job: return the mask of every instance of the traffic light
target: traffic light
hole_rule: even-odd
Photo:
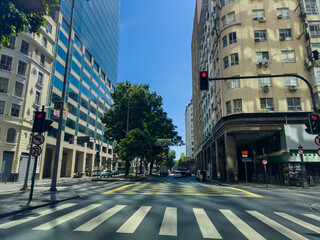
[[[53,129],[53,126],[50,125],[54,122],[53,121],[49,119],[45,119],[43,130],[43,132],[49,131]]]
[[[320,134],[320,115],[318,114],[310,114],[308,115],[309,119],[310,127],[311,134]]]
[[[36,132],[41,133],[43,132],[44,125],[46,116],[46,112],[42,112],[36,111],[35,113],[33,125],[32,130],[32,132]]]
[[[312,51],[312,52],[314,60],[319,60],[319,52],[316,50]]]
[[[200,90],[208,90],[208,75],[207,71],[201,71],[200,74]]]
[[[312,134],[310,126],[310,123],[309,122],[305,124],[306,128],[305,130],[308,134]]]

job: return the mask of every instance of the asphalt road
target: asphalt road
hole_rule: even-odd
[[[184,239],[228,239],[235,240],[250,239],[254,240],[265,239],[275,240],[294,239],[320,239],[320,214],[310,209],[310,203],[319,202],[320,193],[311,190],[305,191],[281,189],[230,186],[221,186],[195,181],[193,177],[175,179],[172,175],[166,178],[157,177],[149,181],[141,182],[100,182],[78,181],[62,183],[61,186],[71,189],[80,194],[80,198],[26,212],[0,220],[0,239],[15,240],[43,239],[47,240],[80,239],[127,239],[145,240],[162,239]]]

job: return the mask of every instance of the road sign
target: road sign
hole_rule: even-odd
[[[31,149],[31,154],[33,157],[37,157],[40,156],[40,155],[42,151],[41,147],[40,146],[36,146]]]
[[[60,117],[60,110],[54,110],[53,115],[57,117]],[[63,119],[66,120],[67,118],[67,111],[63,111]]]
[[[298,154],[302,155],[303,154],[303,150],[298,150]]]
[[[242,156],[243,158],[247,158],[248,156],[248,151],[242,151]]]
[[[268,161],[267,163],[267,160],[262,160],[262,164],[265,165],[267,165]]]
[[[317,154],[320,158],[320,148],[318,148],[317,150]]]
[[[44,143],[45,139],[46,138],[42,135],[40,134],[36,134],[38,135],[33,136],[32,140],[33,144],[37,145],[38,146]]]
[[[252,158],[242,158],[242,162],[252,162]]]
[[[54,109],[59,110],[62,108],[64,103],[62,101],[60,102],[54,102]]]
[[[316,145],[320,146],[320,135],[319,135],[317,136],[316,136],[314,140],[316,144]]]

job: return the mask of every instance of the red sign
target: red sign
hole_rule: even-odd
[[[243,158],[247,158],[248,156],[248,151],[242,151],[242,156]]]
[[[314,141],[316,145],[320,146],[320,135],[319,135],[315,137]]]
[[[36,134],[38,135],[33,136],[32,140],[33,144],[37,145],[38,146],[44,143],[45,139],[46,138],[42,135],[40,134]]]
[[[267,160],[262,160],[262,164],[265,165],[267,165],[268,161],[267,163]]]
[[[31,154],[33,157],[37,157],[41,154],[42,150],[40,146],[36,146],[31,149]]]
[[[320,148],[318,148],[317,150],[317,154],[320,158]]]
[[[298,154],[302,155],[303,154],[303,150],[298,150]]]

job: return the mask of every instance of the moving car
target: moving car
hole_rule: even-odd
[[[174,172],[174,177],[176,178],[180,177],[178,178],[182,177],[182,175],[180,171],[176,170]]]
[[[112,177],[112,171],[110,170],[104,170],[100,173],[100,177]]]

